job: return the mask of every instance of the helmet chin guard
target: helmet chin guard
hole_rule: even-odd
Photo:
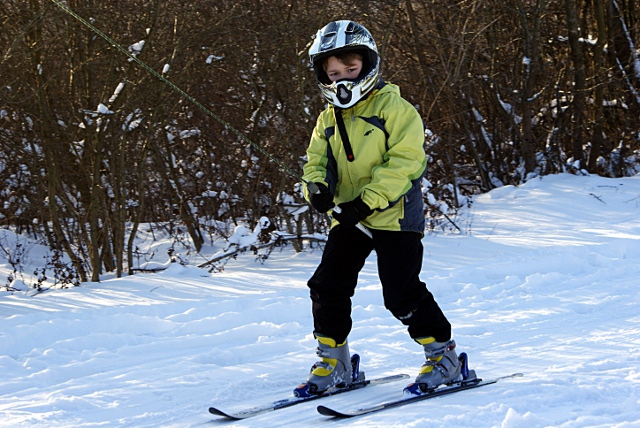
[[[353,98],[353,91],[347,88],[347,84],[340,83],[336,85],[337,98],[341,104],[346,105],[350,104]]]
[[[317,32],[309,52],[309,57],[315,73],[320,91],[325,99],[331,104],[340,108],[349,108],[366,96],[377,85],[380,78],[380,59],[375,42],[370,32],[363,25],[347,20],[342,20],[329,23]],[[342,80],[335,82],[331,82],[323,68],[324,61],[328,57],[347,52],[359,53],[362,57],[363,65],[360,75],[355,80]]]

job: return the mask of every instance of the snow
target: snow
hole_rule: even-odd
[[[113,114],[115,113],[108,108],[108,107],[101,103],[100,102],[96,111],[101,114]]]
[[[468,352],[471,364],[482,377],[490,378],[520,371],[524,376],[481,388],[345,421],[326,419],[314,410],[318,403],[346,409],[399,396],[403,382],[377,386],[273,412],[238,422],[226,422],[207,413],[211,404],[231,411],[289,396],[316,360],[306,281],[321,258],[321,250],[294,253],[290,248],[274,253],[261,265],[251,253],[230,261],[221,274],[175,263],[159,274],[141,274],[37,294],[30,290],[0,294],[0,427],[185,427],[208,426],[243,427],[333,426],[378,427],[640,427],[640,176],[616,179],[562,174],[533,180],[519,187],[506,186],[474,198],[473,206],[455,219],[463,233],[436,232],[424,236],[425,252],[422,276],[452,323],[459,350]],[[353,304],[354,327],[350,337],[351,351],[359,353],[368,378],[400,373],[416,374],[424,359],[419,346],[410,340],[403,326],[383,308],[374,255],[366,263]],[[0,277],[6,277],[12,269],[0,257]],[[236,236],[247,237],[252,232],[239,230]]]

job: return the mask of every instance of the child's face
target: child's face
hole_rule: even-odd
[[[355,80],[359,75],[363,65],[362,59],[354,58],[347,64],[340,62],[334,55],[326,59],[325,70],[329,79],[333,82],[341,80]]]

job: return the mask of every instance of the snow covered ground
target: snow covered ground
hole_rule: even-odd
[[[487,378],[523,371],[522,378],[345,421],[326,419],[314,410],[319,403],[347,409],[368,402],[388,400],[401,394],[403,382],[377,386],[292,407],[238,422],[228,422],[207,413],[211,404],[231,410],[287,397],[316,360],[306,281],[319,261],[320,250],[298,254],[289,249],[273,255],[262,265],[250,254],[228,263],[224,273],[210,274],[198,268],[175,265],[160,274],[143,274],[34,295],[30,292],[0,293],[0,427],[274,427],[307,426],[403,427],[640,427],[640,177],[613,179],[556,175],[534,180],[518,188],[507,186],[475,198],[472,208],[456,219],[463,234],[437,233],[426,235],[423,277],[452,323],[459,349],[467,352],[478,374]],[[403,326],[383,308],[373,254],[365,266],[353,304],[354,328],[350,338],[352,351],[359,353],[368,378],[406,372],[413,377],[424,360],[420,347],[409,339]],[[5,279],[10,267],[0,257],[0,277]]]

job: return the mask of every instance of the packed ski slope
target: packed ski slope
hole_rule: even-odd
[[[0,294],[0,427],[279,427],[302,426],[407,427],[640,427],[640,176],[620,179],[558,175],[533,180],[520,187],[504,187],[475,198],[473,206],[456,219],[463,233],[433,233],[426,236],[423,277],[452,322],[459,349],[468,353],[472,367],[483,377],[490,378],[514,372],[524,372],[520,378],[346,421],[328,419],[315,411],[318,403],[344,409],[399,396],[405,382],[381,385],[280,410],[238,422],[224,421],[207,413],[210,404],[231,410],[285,398],[305,376],[316,358],[306,281],[319,261],[320,250],[298,254],[289,249],[273,255],[262,265],[249,254],[229,263],[223,273],[211,274],[197,268],[174,265],[160,274],[134,276],[34,295],[26,291]],[[353,305],[354,329],[350,338],[352,350],[362,356],[362,367],[370,378],[403,372],[414,376],[424,359],[419,346],[409,339],[402,325],[383,308],[373,254],[364,269]],[[10,267],[0,257],[0,278],[5,278]]]

